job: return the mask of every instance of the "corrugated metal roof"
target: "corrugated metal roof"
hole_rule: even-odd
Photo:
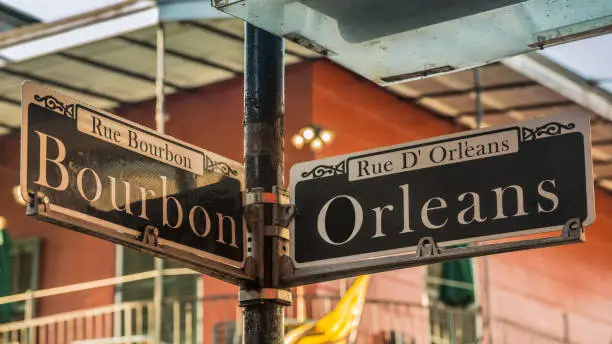
[[[581,114],[592,117],[592,131],[594,171],[597,185],[612,191],[612,126],[611,122],[572,102],[554,91],[532,81],[525,76],[501,64],[494,64],[480,68],[482,91],[482,102],[485,114],[483,122],[483,126],[495,126],[528,119],[566,113]],[[476,128],[476,114],[474,76],[473,70],[460,72],[388,87],[390,91],[409,101],[413,102],[438,113],[470,128]]]
[[[0,125],[14,126],[19,120],[20,83],[25,79],[37,80],[76,97],[95,106],[109,109],[124,104],[138,103],[154,97],[154,84],[156,67],[156,27],[149,27],[137,31],[68,49],[51,54],[16,63],[10,63],[0,70],[3,76],[0,80],[0,94],[5,101],[0,100],[3,111],[0,117]],[[236,77],[243,73],[243,33],[237,29],[243,26],[238,20],[231,19],[165,23],[166,41],[166,93],[187,90]],[[290,64],[318,56],[314,53],[306,50],[292,43],[288,43],[286,63]]]

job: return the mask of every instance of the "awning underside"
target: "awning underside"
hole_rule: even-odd
[[[112,109],[122,105],[139,103],[155,97],[156,49],[156,26],[146,28],[63,50],[21,62],[8,63],[0,69],[0,136],[20,128],[20,83],[27,79],[39,82],[100,108]],[[570,112],[592,117],[593,154],[597,183],[612,192],[612,123],[552,90],[500,63],[496,63],[480,68],[483,107],[485,115],[483,123],[486,127],[526,119]],[[209,19],[196,21],[166,23],[166,90],[168,94],[185,91],[241,76],[243,72],[243,23],[235,19]],[[386,89],[406,101],[414,103],[442,116],[450,118],[470,128],[475,127],[476,113],[473,71],[469,70],[390,86]],[[287,42],[287,65],[321,57],[317,54],[291,42]]]

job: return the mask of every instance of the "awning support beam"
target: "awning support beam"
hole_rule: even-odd
[[[115,66],[87,58],[67,53],[58,53],[58,55],[64,58],[81,63],[82,64],[109,71],[118,74],[143,81],[152,83],[156,83],[155,77],[139,73],[120,67]],[[184,92],[191,90],[183,87],[174,83],[165,80],[165,85]]]
[[[5,67],[4,68],[0,68],[0,72],[17,77],[38,82],[52,86],[61,88],[96,98],[98,98],[117,103],[122,105],[127,103],[125,101],[110,95],[91,90],[85,89],[56,80],[54,80],[41,76],[25,72],[18,71]]]
[[[184,23],[186,24],[204,31],[206,31],[231,40],[239,42],[244,42],[243,37],[220,29],[213,26],[193,21],[188,21]],[[285,49],[285,54],[293,56],[299,58],[303,60],[310,60],[313,58],[294,52]]]
[[[512,107],[501,109],[487,109],[485,116],[494,115],[499,115],[506,114],[510,112],[519,111],[527,111],[548,109],[552,108],[561,107],[578,106],[577,104],[568,100],[563,101],[559,101],[542,103],[532,104],[521,106]],[[466,112],[456,115],[457,118],[465,116],[475,116],[478,114],[475,112]]]
[[[170,49],[166,47],[165,52],[166,54],[208,67],[219,69],[229,72],[237,76],[241,76],[243,73],[240,71],[227,66],[222,65],[212,61],[198,57],[192,56],[176,50]],[[155,44],[149,42],[136,39],[124,36],[121,36],[116,38],[118,38],[122,40],[131,44],[149,49],[155,51],[156,48]]]
[[[506,83],[484,86],[480,88],[482,92],[487,92],[507,90],[512,90],[520,88],[525,88],[539,85],[537,82],[531,81],[522,81],[520,82]],[[470,89],[450,90],[437,92],[425,93],[413,99],[416,101],[426,98],[440,98],[452,96],[468,95],[475,92],[474,88],[468,88]],[[486,67],[480,69],[482,70],[486,70]]]

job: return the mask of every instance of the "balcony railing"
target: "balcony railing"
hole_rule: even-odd
[[[156,303],[151,300],[128,302],[40,317],[31,318],[33,300],[124,283],[154,278],[160,275],[156,270],[142,273],[32,292],[0,298],[0,304],[26,301],[26,320],[0,325],[0,343],[82,344],[123,343],[155,343],[155,334],[159,332],[161,343],[176,344],[207,343],[216,344],[241,344],[241,318],[235,295],[208,296],[200,299],[168,299],[161,301],[161,328],[155,332]],[[376,299],[367,299],[358,330],[353,339],[355,343],[376,344],[467,344],[484,343],[478,327],[477,310],[462,310],[439,307],[426,307],[420,304]],[[308,295],[296,295],[292,306],[286,308],[286,330],[290,331],[294,327],[305,322],[319,319],[333,309],[339,298]],[[517,343],[513,340],[504,340],[509,333],[512,338],[523,337],[525,343],[569,344],[569,339],[544,333],[501,319],[493,319],[492,327],[496,332],[494,344]],[[188,269],[167,269],[162,272],[164,276],[173,275],[196,274]]]
[[[41,317],[23,321],[0,325],[0,343],[48,343],[53,344],[76,343],[84,344],[103,343],[154,343],[153,332],[155,307],[152,301],[124,303]],[[462,340],[465,332],[474,332],[473,322],[461,320],[473,318],[473,312],[444,310],[438,310],[415,305],[379,300],[367,300],[361,323],[356,339],[356,343],[424,343],[441,344],[462,343],[469,344],[477,342]],[[225,295],[197,300],[166,300],[163,305],[162,342],[167,343],[203,343],[228,344],[241,343],[241,325],[235,295]],[[320,318],[334,307],[338,299],[305,296],[306,321]],[[288,307],[287,312],[287,331],[300,323],[296,317],[296,307]],[[431,321],[429,317],[433,315],[444,320],[432,328],[429,341],[427,339]],[[117,318],[121,319],[119,332],[115,327]],[[201,314],[197,314],[196,310],[198,305],[202,308]],[[201,341],[195,336],[199,331],[202,337]]]

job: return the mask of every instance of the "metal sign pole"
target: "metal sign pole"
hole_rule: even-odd
[[[251,272],[256,279],[242,288],[239,297],[240,305],[243,309],[243,343],[254,344],[279,344],[283,342],[284,332],[284,305],[290,303],[290,293],[286,290],[278,289],[280,264],[287,237],[280,235],[283,228],[276,226],[275,215],[282,198],[281,193],[284,182],[284,145],[283,141],[284,123],[284,44],[281,38],[245,23],[244,131],[245,141],[244,161],[247,195],[247,205],[246,216],[248,224],[247,257],[253,263]]]

